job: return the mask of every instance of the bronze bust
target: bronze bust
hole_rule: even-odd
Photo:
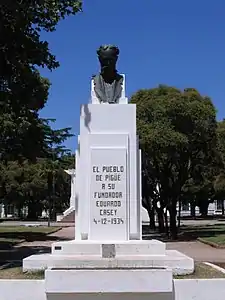
[[[112,45],[102,45],[97,51],[97,53],[101,68],[100,74],[93,76],[94,86],[94,90],[97,97],[101,103],[106,103],[113,104],[118,103],[119,98],[121,97],[123,80],[123,76],[118,73],[116,69],[116,64],[119,54],[119,50],[116,46]]]

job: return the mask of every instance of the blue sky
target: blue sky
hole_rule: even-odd
[[[83,13],[71,17],[61,22],[54,33],[43,34],[43,38],[48,40],[51,50],[60,62],[61,67],[51,73],[46,70],[42,70],[42,75],[48,77],[52,84],[48,103],[41,113],[41,117],[56,118],[55,128],[70,127],[76,136],[65,143],[73,152],[77,145],[77,136],[79,132],[79,120],[80,104],[89,102],[90,94],[90,77],[100,70],[96,55],[96,49],[102,44],[115,44],[119,47],[121,52],[117,67],[118,71],[126,74],[126,92],[128,97],[140,88],[151,88],[161,84],[171,85],[179,88],[192,87],[197,89],[203,94],[211,97],[218,111],[218,119],[225,118],[225,0],[112,0],[84,0]]]

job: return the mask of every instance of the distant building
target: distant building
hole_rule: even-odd
[[[221,215],[222,215],[222,201],[224,201],[224,207],[225,205],[225,200],[215,200],[214,202],[209,204],[208,211],[208,216]],[[187,204],[183,204],[181,207],[181,217],[184,217],[191,216],[191,208],[189,203]],[[143,222],[149,222],[149,219],[147,211],[144,208],[142,211],[142,218]],[[195,209],[195,214],[196,216],[200,216],[199,208],[197,206]],[[178,211],[178,206],[177,209]]]

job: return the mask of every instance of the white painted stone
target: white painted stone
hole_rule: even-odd
[[[185,279],[183,280],[179,279],[175,279],[173,280],[174,284],[174,296],[175,300],[224,300],[225,298],[225,279],[223,278],[217,278],[215,279]]]
[[[115,258],[104,259],[100,256],[70,256],[56,255],[52,256],[49,262],[49,268],[74,269],[105,269],[126,268],[132,270],[143,268],[166,268],[171,269],[174,275],[184,275],[193,273],[194,267],[190,258],[188,257],[183,257],[182,259],[178,257],[172,257],[166,254],[167,255],[154,255],[150,256],[146,255],[130,255],[126,257],[124,256],[119,256]]]
[[[116,258],[106,259],[102,257],[101,249],[96,244],[95,252],[92,251],[88,252],[88,247],[85,252],[77,251],[76,255],[70,254],[63,255],[63,253],[51,255],[52,254],[33,255],[23,260],[23,271],[35,271],[40,269],[55,268],[63,268],[68,269],[72,268],[81,269],[79,268],[88,269],[93,269],[102,268],[106,269],[110,268],[129,268],[130,270],[138,268],[168,268],[172,270],[173,274],[184,275],[193,273],[194,269],[194,264],[192,259],[185,255],[184,255],[177,251],[170,250],[166,250],[165,255],[150,254],[143,255],[135,253],[133,248],[133,253],[126,250],[129,254],[129,255],[122,254],[122,251],[118,253],[121,249],[117,247],[117,254]]]
[[[139,148],[139,141],[137,138],[137,177],[138,175],[137,181],[137,185],[138,199],[140,199],[140,204],[137,208],[137,214],[138,218],[137,221],[140,225],[140,237],[142,240],[142,160],[141,151]]]
[[[173,270],[173,274],[176,275],[183,275],[192,274],[194,271],[194,260],[186,255],[176,250],[166,250],[165,257],[162,259],[158,259],[158,257],[154,256],[152,257],[153,263],[153,267],[165,267],[170,268]]]
[[[82,294],[97,293],[150,293],[172,293],[172,273],[170,270],[160,269],[138,269],[130,271],[131,270],[83,270],[52,270],[50,269],[45,271],[45,287],[47,293],[55,293],[59,294],[66,293]],[[60,282],[60,284],[56,284],[56,282]]]
[[[73,212],[75,208],[73,207],[75,206],[70,206],[68,209],[63,212],[63,217],[67,216],[68,215]]]
[[[76,151],[75,152],[76,159],[75,163],[76,175],[76,181],[75,200],[75,239],[77,240],[81,240],[81,231],[80,218],[79,217],[81,213],[80,212],[81,199],[79,204],[79,187],[82,186],[82,181],[81,174],[79,177],[79,175],[82,171],[80,168],[79,160],[80,158],[80,135],[78,135],[78,147]],[[85,203],[84,203],[81,205],[85,205]]]
[[[138,180],[140,180],[139,171],[138,143],[136,135],[136,105],[132,104],[126,105],[115,104],[111,105],[100,105],[91,104],[87,105],[83,105],[81,109],[79,146],[78,161],[76,196],[78,200],[78,211],[76,214],[76,221],[79,225],[79,232],[76,230],[76,239],[88,240],[92,239],[90,235],[92,230],[91,219],[92,197],[90,197],[91,173],[90,174],[92,149],[116,150],[112,156],[112,161],[117,159],[119,149],[123,148],[126,152],[127,162],[127,201],[128,205],[127,214],[127,229],[126,240],[135,239],[141,239],[140,206],[141,208],[140,190]],[[117,233],[118,224],[115,224],[114,229]],[[112,239],[115,239],[115,234],[111,231]],[[123,238],[118,236],[118,241]],[[100,239],[95,235],[94,239]],[[82,170],[89,170],[87,173]]]
[[[46,294],[45,291],[45,287],[44,280],[17,280],[7,279],[4,279],[0,280],[0,300],[47,300]]]
[[[23,259],[23,272],[30,271],[44,270],[48,268],[50,264],[50,260],[52,259],[52,255],[50,254],[36,254],[27,257]]]
[[[72,300],[113,300],[117,299],[124,300],[182,300],[224,300],[225,290],[225,278],[203,279],[173,279],[173,286],[172,299],[170,292],[161,292],[163,280],[168,279],[167,275],[163,273],[159,279],[157,275],[152,274],[148,277],[146,276],[143,280],[145,281],[142,287],[154,284],[154,293],[133,292],[131,293],[117,292],[109,293],[100,291],[91,293],[82,293],[66,292],[58,293],[46,292],[47,288],[50,287],[50,281],[48,281],[48,285],[45,284],[45,280],[23,280],[1,279],[0,282],[0,299],[3,300]],[[61,277],[55,276],[56,281],[55,285],[65,289],[65,287],[70,285],[72,291],[72,283],[75,287],[76,282],[70,280],[69,283],[63,280],[63,287],[62,282],[64,275]],[[95,286],[96,281],[99,281],[97,276],[94,276],[91,286]],[[82,281],[82,286],[85,285],[86,278],[79,276]],[[124,277],[120,282],[125,282],[128,280]],[[155,289],[160,285],[160,291]],[[138,284],[136,280],[135,287]],[[63,272],[67,272],[68,277],[68,270]],[[51,278],[51,284],[53,279]]]
[[[165,243],[155,240],[135,241],[132,240],[128,241],[115,241],[114,245],[115,245],[115,256],[125,255],[123,256],[132,255],[155,255],[157,252],[157,255],[165,255]],[[78,241],[74,240],[70,241],[57,242],[52,244],[52,254],[61,255],[98,255],[102,256],[102,241]],[[104,243],[110,245],[114,242],[110,240],[105,240]]]

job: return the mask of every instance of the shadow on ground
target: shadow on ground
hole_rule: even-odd
[[[9,250],[0,250],[0,269],[4,267],[5,269],[5,265],[16,267],[14,266],[22,266],[22,260],[28,256],[35,254],[48,253],[52,250],[51,249],[50,247],[42,246],[37,247],[21,246],[22,247],[18,246],[17,247],[13,247]]]
[[[178,239],[174,242],[181,241],[195,241],[199,238],[203,238],[221,235],[225,235],[225,224],[218,224],[216,225],[204,225],[198,226],[200,225],[192,226],[182,226],[179,231],[178,235]],[[145,240],[152,239],[156,239],[160,240],[164,242],[168,242],[168,241],[172,242],[173,241],[169,239],[166,234],[160,234],[159,232],[149,229],[149,226],[145,225],[143,227],[143,239]]]
[[[9,241],[0,241],[0,266],[13,261],[19,263],[19,266],[23,265],[22,264],[22,260],[28,256],[35,254],[51,253],[51,247],[49,246],[32,246],[32,244],[29,246],[25,246],[15,243],[13,243]],[[29,236],[30,237],[24,240],[29,242],[36,241],[48,241],[53,242],[57,240],[58,241],[62,241],[69,240],[69,239],[50,236],[39,234],[35,237],[34,237],[32,233],[32,238]]]
[[[47,241],[45,240],[52,241],[59,239],[55,236],[51,236],[44,232],[32,232],[26,231],[14,232],[11,231],[7,232],[0,232],[0,241],[1,239],[16,240],[22,240],[27,242],[40,241]]]
[[[13,247],[22,242],[29,242],[40,241],[38,242],[44,241],[42,242],[48,241],[52,242],[60,240],[70,240],[65,238],[60,239],[59,237],[55,236],[47,235],[46,233],[40,232],[29,232],[25,231],[17,232],[13,232],[9,231],[11,232],[0,232],[0,254],[2,250],[9,250],[13,249]],[[1,256],[0,259],[1,261]]]

